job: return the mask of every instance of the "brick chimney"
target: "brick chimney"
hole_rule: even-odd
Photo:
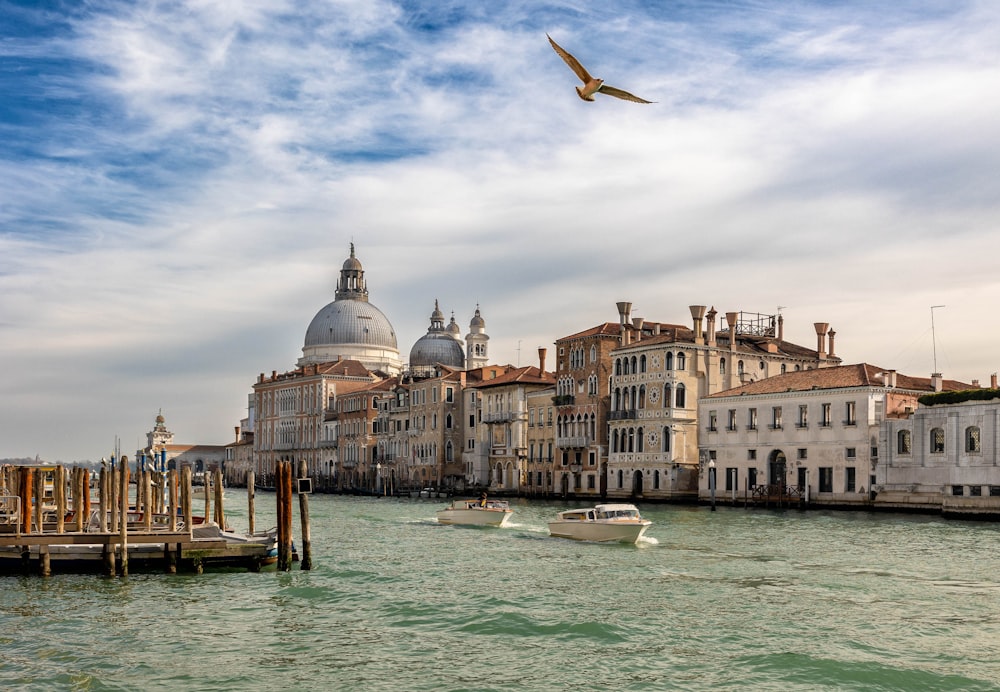
[[[642,334],[642,330],[644,323],[644,318],[636,317],[632,319],[632,323],[636,331],[636,342],[641,341]]]
[[[707,344],[711,346],[716,346],[715,323],[717,312],[713,306],[707,314]]]
[[[991,373],[991,388],[993,389],[997,389],[998,387],[998,378],[997,373],[993,373],[992,375]]]
[[[835,357],[834,341],[836,333],[832,328],[827,332],[828,338],[828,356],[831,358]]]
[[[627,328],[630,320],[631,306],[632,306],[631,302],[621,301],[617,303],[620,320],[620,343],[624,346],[629,344],[629,333]]]
[[[784,320],[783,315],[779,314],[777,318],[777,337],[776,337],[779,342],[784,341],[783,332],[783,324]]]
[[[726,312],[726,318],[730,334],[730,351],[735,351],[736,335],[736,329],[738,317],[738,312]]]
[[[545,372],[546,358],[547,349],[543,347],[538,347],[539,366],[540,374],[544,376]]]

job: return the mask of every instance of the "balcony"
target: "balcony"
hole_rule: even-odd
[[[334,439],[335,440],[319,440],[319,447],[321,448],[330,449],[334,449],[338,448],[338,440]]]
[[[553,405],[558,407],[563,406],[570,406],[574,405],[575,401],[575,396],[571,394],[565,394],[552,397]]]
[[[496,412],[484,413],[482,417],[483,422],[488,423],[494,423],[513,422],[516,418],[516,413],[511,411],[502,411],[500,412]]]
[[[617,420],[632,420],[637,419],[638,410],[634,409],[627,410],[611,411],[608,416],[610,421]]]
[[[593,440],[590,436],[575,436],[571,437],[556,437],[556,446],[561,449],[574,448],[585,448],[589,447]]]

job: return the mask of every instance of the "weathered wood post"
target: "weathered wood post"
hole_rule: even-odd
[[[110,485],[112,481],[112,475],[107,467],[102,464],[99,477],[99,511],[100,515],[99,524],[101,534],[108,533],[109,527],[108,514],[114,511],[110,503]],[[106,542],[102,547],[102,560],[105,575],[109,577],[115,576],[115,554],[114,547]]]
[[[85,529],[86,525],[89,523],[92,510],[92,504],[90,486],[91,477],[89,469],[85,468],[81,468],[81,476],[83,487],[83,502],[85,519],[81,530]]]
[[[222,470],[217,468],[213,474],[214,508],[214,518],[220,529],[225,530],[226,526],[224,516],[223,495]]]
[[[34,515],[35,526],[39,534],[43,532],[43,509],[44,487],[44,479],[45,473],[39,468],[38,473],[34,474],[34,492],[35,496]]]
[[[204,511],[203,515],[206,523],[212,520],[211,507],[211,475],[207,472],[203,472],[202,476],[203,480],[204,500]]]
[[[120,480],[120,468],[112,468],[109,481],[110,488],[109,503],[110,532],[116,534],[119,532],[119,526],[120,504],[119,498]]]
[[[302,541],[302,554],[300,562],[300,570],[311,570],[312,563],[311,558],[311,538],[309,514],[309,495],[300,486],[298,495],[299,499]],[[306,460],[300,460],[300,464],[299,479],[308,479],[308,466]]]
[[[177,529],[177,479],[175,470],[171,470],[166,473],[166,492],[169,496],[167,500],[169,507],[165,507],[165,511],[169,511],[168,518],[168,530],[175,533]]]
[[[78,532],[82,532],[89,517],[89,513],[87,508],[85,499],[89,492],[86,480],[86,469],[79,467],[74,467],[73,472],[73,499],[74,521],[74,530]]]
[[[193,529],[193,516],[191,491],[192,483],[192,473],[190,467],[186,466],[182,469],[181,492],[181,504],[184,522],[184,530],[191,533]]]
[[[66,483],[66,471],[64,466],[60,464],[56,466],[54,485],[54,489],[56,504],[56,532],[60,534],[65,533],[65,515],[67,510]]]
[[[147,533],[152,529],[153,512],[152,499],[152,471],[146,470],[141,474],[143,502],[143,509],[144,528]],[[137,494],[139,489],[137,485]]]
[[[292,490],[291,461],[279,461],[277,465],[276,486],[278,501],[278,519],[279,535],[278,558],[277,569],[284,571],[290,571],[292,559],[292,504],[291,500]]]
[[[20,531],[26,533],[31,533],[31,516],[33,492],[34,488],[33,479],[33,469],[29,468],[21,468],[19,476],[19,493],[21,504]]]
[[[122,456],[120,460],[119,493],[119,500],[120,504],[119,513],[119,533],[121,550],[120,561],[121,566],[120,571],[121,576],[128,577],[128,546],[127,537],[129,502],[129,470],[127,456]]]
[[[255,474],[252,470],[248,472],[247,481],[248,505],[249,524],[248,533],[253,536],[255,530],[255,499],[254,495],[255,489]]]

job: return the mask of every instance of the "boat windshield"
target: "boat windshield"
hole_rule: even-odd
[[[630,509],[615,509],[613,510],[606,510],[599,513],[599,518],[604,519],[622,520],[625,519],[639,519],[640,517],[638,510]]]

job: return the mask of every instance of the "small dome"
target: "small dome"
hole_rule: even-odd
[[[456,321],[455,320],[454,315],[452,315],[451,320],[447,328],[447,330],[454,338],[459,339],[461,338],[461,330]]]
[[[478,305],[477,305],[474,316],[470,322],[470,327],[474,332],[477,328],[480,329],[485,329],[485,322],[481,315],[480,310]]]
[[[432,367],[438,363],[458,368],[464,368],[464,354],[462,345],[453,337],[447,333],[437,332],[430,332],[422,337],[416,342],[411,350],[409,360],[411,369],[424,369]]]

